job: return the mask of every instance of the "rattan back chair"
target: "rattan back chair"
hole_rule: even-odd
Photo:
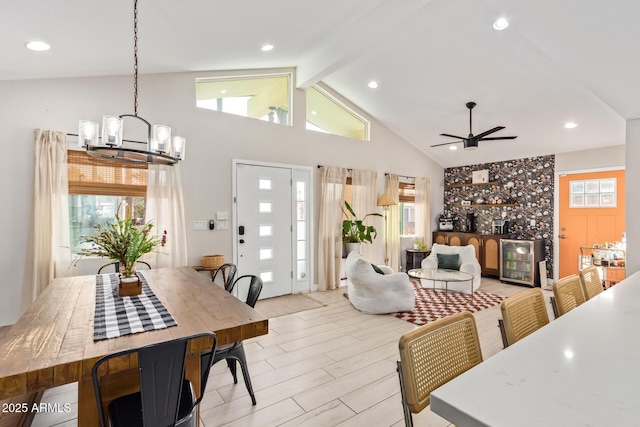
[[[598,268],[595,266],[590,266],[580,271],[579,275],[580,277],[584,293],[587,300],[603,292],[603,287]]]
[[[430,404],[430,393],[437,388],[483,361],[475,319],[470,312],[465,311],[435,321],[419,327],[402,335],[399,341],[400,362],[398,361],[398,371],[406,426],[413,426],[412,413],[418,413]]]
[[[554,282],[552,287],[554,298],[555,307],[558,316],[562,316],[573,309],[585,302],[586,300],[581,281],[579,276],[574,274],[560,279]]]
[[[502,319],[499,320],[499,326],[501,330],[503,338],[503,343],[505,348],[511,345],[534,332],[549,323],[549,319],[545,304],[543,293],[540,288],[533,288],[508,298],[501,302],[501,309]]]

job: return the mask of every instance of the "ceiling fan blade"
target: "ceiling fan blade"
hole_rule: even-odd
[[[439,135],[448,137],[457,138],[463,140],[466,138],[464,137],[459,136],[443,133],[442,133]]]
[[[479,139],[482,141],[487,140],[510,140],[515,139],[518,137],[516,136],[506,136],[502,137],[491,137],[483,138]]]
[[[463,140],[459,141],[455,141],[443,143],[430,146],[431,147],[437,147],[441,146],[448,145],[456,143],[463,142]]]
[[[473,139],[479,140],[485,136],[493,133],[503,129],[506,128],[503,126],[498,126],[484,132],[474,136]]]

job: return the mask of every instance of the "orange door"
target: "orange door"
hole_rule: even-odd
[[[560,176],[559,183],[559,229],[557,233],[559,240],[559,274],[561,278],[578,272],[578,262],[581,246],[592,246],[597,243],[601,244],[608,242],[620,241],[626,228],[625,209],[625,170],[615,170],[611,171],[575,174]],[[616,207],[570,207],[570,181],[579,181],[598,180],[616,177]]]

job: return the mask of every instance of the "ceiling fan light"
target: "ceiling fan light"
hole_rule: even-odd
[[[471,146],[467,146],[465,147],[465,151],[472,151],[477,149],[478,147],[477,145],[473,145]]]

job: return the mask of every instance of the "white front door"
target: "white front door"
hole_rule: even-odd
[[[260,299],[293,293],[292,246],[293,242],[292,217],[292,169],[237,163],[236,168],[236,229],[234,234],[236,239],[238,275],[254,274],[262,278],[264,285]],[[248,289],[248,280],[243,280],[235,291],[239,299],[245,300]]]

